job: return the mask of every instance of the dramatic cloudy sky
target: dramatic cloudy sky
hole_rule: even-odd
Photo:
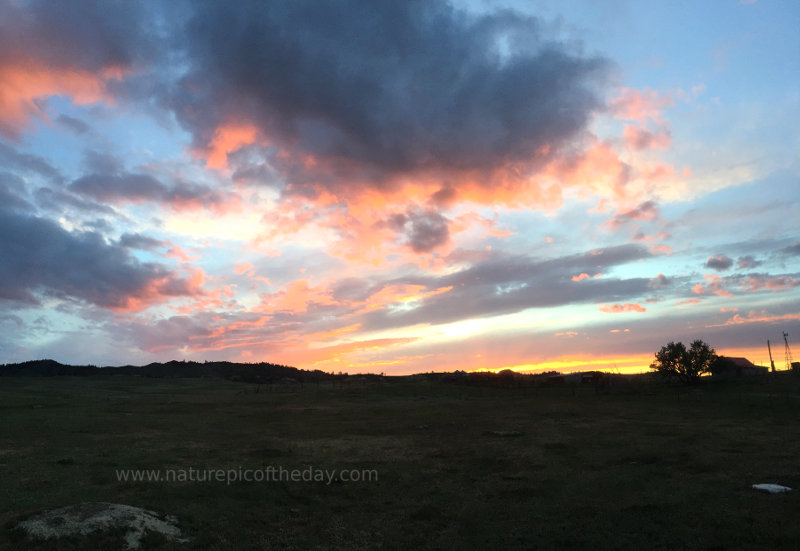
[[[645,368],[658,348],[672,340],[705,339],[721,353],[766,362],[766,339],[772,339],[782,366],[784,330],[800,355],[800,5],[796,0],[609,1],[251,1],[153,2],[0,0],[0,363],[50,357],[63,362],[114,365],[172,359],[268,361],[330,371],[403,373],[455,369],[568,369],[607,367],[627,371]]]

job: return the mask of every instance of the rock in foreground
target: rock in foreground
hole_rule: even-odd
[[[82,536],[114,529],[124,529],[126,549],[138,549],[146,532],[156,532],[171,540],[186,541],[180,538],[181,534],[174,517],[162,517],[158,513],[127,505],[98,502],[87,502],[51,510],[34,516],[20,523],[19,528],[25,531],[30,538],[43,539]]]

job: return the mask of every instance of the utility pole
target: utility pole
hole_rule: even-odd
[[[769,338],[767,341],[769,354],[771,367],[771,372],[775,374],[775,365],[772,357],[770,343]]]

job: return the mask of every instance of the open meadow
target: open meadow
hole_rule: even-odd
[[[31,541],[15,527],[21,519],[45,510],[85,502],[109,502],[136,506],[174,516],[188,542],[178,543],[152,533],[145,537],[143,548],[158,549],[664,549],[798,549],[800,537],[800,378],[782,372],[775,377],[709,381],[694,387],[666,386],[642,377],[600,390],[590,387],[495,387],[436,382],[421,377],[340,385],[326,383],[273,387],[207,379],[162,379],[120,376],[70,377],[0,377],[0,549],[120,549],[121,533],[62,540]],[[318,470],[363,480],[228,480],[228,473],[269,468],[273,474],[296,469],[301,478]],[[122,469],[171,470],[176,479],[168,482],[119,480]],[[225,480],[177,479],[191,469],[225,471]],[[795,489],[775,495],[753,490],[752,483],[775,482]]]

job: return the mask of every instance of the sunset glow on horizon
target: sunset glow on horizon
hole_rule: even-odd
[[[57,2],[0,0],[0,364],[45,358],[73,364],[120,365],[177,359],[269,362],[334,372],[404,374],[437,371],[646,371],[656,350],[668,342],[702,339],[722,354],[769,366],[768,339],[777,368],[784,369],[784,331],[800,360],[800,4],[794,1],[714,0],[678,8],[671,2],[518,1],[154,2]]]

